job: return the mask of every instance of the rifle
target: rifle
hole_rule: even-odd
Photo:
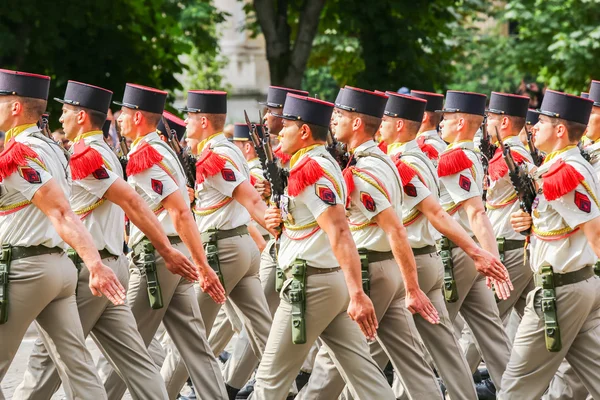
[[[128,154],[130,150],[127,144],[126,138],[121,135],[121,131],[120,126],[117,120],[115,120],[115,126],[118,138],[119,138],[119,151],[116,152],[123,171],[123,179],[127,181],[127,176],[126,172],[128,161]]]
[[[497,134],[501,146],[503,157],[509,169],[509,176],[519,199],[521,209],[531,215],[533,203],[537,194],[533,180],[526,170],[520,166],[516,164],[513,158],[508,145],[504,145],[498,131]],[[531,235],[531,228],[526,231],[520,233],[526,236]]]
[[[167,141],[172,150],[174,151],[183,168],[185,174],[187,186],[194,189],[196,178],[196,165],[195,158],[190,153],[187,146],[184,150],[180,145],[176,133],[171,130],[167,120],[163,115],[162,121],[166,131]]]
[[[525,124],[524,128],[526,133],[527,141],[529,147],[529,151],[535,165],[538,167],[540,166],[543,160],[540,153],[535,146],[533,142],[532,132],[531,131],[527,129],[527,124]]]
[[[326,141],[326,149],[339,165],[342,170],[346,168],[350,159],[350,156],[348,152],[345,145],[337,141],[333,135],[330,129],[328,129]]]
[[[487,192],[487,188],[489,185],[489,176],[488,174],[489,162],[496,152],[497,148],[491,141],[490,135],[487,130],[487,117],[485,115],[481,126],[482,134],[482,139],[480,145],[480,150],[482,155],[481,159],[484,173],[484,182],[483,201],[485,202]]]
[[[49,127],[49,120],[48,122],[49,115],[47,114],[43,114],[39,119],[38,124],[38,128],[39,126],[40,130],[44,136],[52,140],[52,136]],[[62,147],[62,143],[61,141],[61,145]]]
[[[264,146],[264,142],[258,134],[258,129],[257,124],[251,123],[245,110],[244,111],[244,115],[249,131],[250,135],[254,148],[261,163],[265,175],[267,174],[267,170],[266,166],[267,162],[267,157]],[[262,117],[259,110],[259,121],[262,121]]]
[[[577,145],[577,146],[580,151],[581,155],[587,162],[591,163],[591,158],[592,158],[589,152],[583,148],[582,142],[580,140]]]

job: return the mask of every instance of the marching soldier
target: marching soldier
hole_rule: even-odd
[[[282,133],[282,151],[293,155],[290,160],[290,175],[286,193],[278,208],[270,208],[265,217],[269,227],[274,229],[285,223],[278,262],[287,277],[281,292],[281,303],[275,314],[272,331],[256,375],[256,386],[251,398],[261,399],[283,399],[317,337],[327,345],[338,362],[342,373],[354,394],[359,398],[394,399],[393,394],[382,373],[368,353],[366,338],[374,339],[377,327],[375,311],[361,284],[360,260],[346,221],[344,207],[347,192],[341,171],[324,146],[333,108],[332,103],[289,93],[280,117],[284,119]],[[358,328],[352,320],[358,321]]]
[[[265,202],[249,182],[249,169],[243,155],[235,145],[228,141],[222,132],[227,111],[226,92],[194,90],[188,92],[187,106],[182,110],[189,114],[186,120],[188,137],[201,140],[198,146],[197,179],[195,191],[196,197],[194,210],[197,228],[201,233],[213,269],[217,272],[230,299],[246,318],[246,326],[254,355],[252,363],[243,363],[236,352],[228,362],[224,376],[229,398],[233,398],[250,377],[258,363],[268,337],[272,319],[263,292],[258,274],[260,259],[258,248],[249,235],[247,226],[251,218],[264,227]],[[209,336],[221,305],[216,303],[205,293],[199,292],[197,298],[205,325],[206,332]],[[170,385],[178,391],[185,381],[186,376],[181,374],[174,376],[173,372],[182,370],[176,367],[168,372]],[[174,366],[181,362],[176,352],[170,352],[165,362]],[[238,387],[232,386],[232,376],[236,377]],[[200,386],[194,385],[199,391]]]
[[[470,234],[475,236],[483,249],[499,257],[498,250],[492,227],[488,218],[481,198],[483,179],[483,169],[478,156],[474,150],[473,137],[481,124],[485,113],[486,96],[482,94],[456,91],[447,91],[445,107],[439,111],[445,115],[441,125],[442,138],[451,144],[440,156],[437,170],[440,183],[442,207]],[[444,237],[439,241],[438,245],[442,252],[450,253],[445,262],[445,285],[444,290],[451,322],[455,319],[459,311],[469,326],[480,348],[494,384],[499,385],[510,354],[509,342],[500,318],[494,295],[485,282],[493,283],[500,299],[507,299],[513,286],[505,268],[492,270],[486,276],[479,274],[472,261],[462,249],[449,239]]]
[[[166,119],[172,134],[174,134],[180,144],[185,136],[186,128],[184,120],[173,114],[167,111],[163,111],[163,115],[164,119]],[[157,131],[164,141],[168,141],[168,138],[165,125],[164,126],[163,118],[161,118],[157,126]]]
[[[441,321],[439,325],[432,325],[415,316],[416,326],[435,363],[451,397],[463,399],[475,398],[471,372],[462,353],[461,347],[456,339],[446,306],[442,289],[444,268],[435,246],[440,232],[458,245],[473,261],[477,270],[486,275],[494,270],[498,271],[503,268],[498,259],[478,246],[467,233],[439,204],[439,183],[437,177],[437,172],[430,155],[422,150],[423,146],[418,142],[422,135],[417,133],[422,120],[426,120],[425,100],[415,96],[406,96],[388,92],[389,98],[380,131],[388,146],[388,153],[395,162],[403,179],[405,198],[403,205],[403,220],[418,268],[420,286],[425,291],[437,310]]]
[[[593,266],[600,254],[600,212],[598,204],[598,180],[592,167],[583,158],[577,145],[585,131],[593,105],[592,100],[548,90],[543,99],[538,122],[534,128],[536,146],[548,155],[534,175],[540,189],[534,202],[531,216],[522,211],[512,214],[511,221],[516,232],[532,229],[534,237],[532,242],[531,261],[536,287],[528,298],[524,316],[518,329],[510,359],[503,378],[498,399],[529,398],[540,398],[564,358],[569,362],[593,398],[600,398],[600,386],[595,374],[600,365],[600,326],[597,322],[600,317],[600,278],[595,276]]]
[[[134,139],[127,166],[128,183],[136,190],[155,213],[173,247],[192,259],[198,270],[199,286],[217,302],[225,302],[225,294],[216,274],[208,264],[197,229],[190,211],[184,171],[174,152],[160,137],[156,129],[164,108],[167,92],[134,84],[127,84],[122,102],[114,102],[122,107],[118,121],[122,135]],[[129,245],[133,250],[133,263],[130,269],[128,300],[145,344],[149,345],[161,321],[181,354],[195,387],[203,389],[209,399],[223,399],[227,397],[220,370],[206,339],[203,322],[192,283],[167,269],[165,259],[159,254],[155,254],[155,249],[139,226],[132,224]],[[112,371],[106,379],[105,385],[111,398],[121,398],[125,390],[123,383],[116,372]],[[171,394],[171,382],[166,374],[169,366],[163,365],[162,372],[170,398],[176,396],[183,383]]]
[[[416,142],[422,152],[426,154],[436,167],[439,155],[445,151],[447,147],[447,143],[442,139],[438,131],[442,116],[435,111],[443,108],[444,95],[438,93],[434,93],[422,91],[412,90],[410,95],[427,101],[426,107],[417,136]]]
[[[92,237],[79,219],[71,210],[65,194],[69,195],[71,179],[66,158],[61,148],[42,134],[36,124],[46,108],[50,79],[46,76],[0,69],[0,130],[6,131],[6,146],[0,157],[0,240],[2,247],[0,263],[0,382],[5,375],[30,324],[35,320],[39,329],[52,339],[65,367],[62,379],[70,382],[70,397],[106,399],[106,393],[94,369],[91,356],[87,349],[75,301],[75,291],[77,283],[76,268],[64,252],[65,242],[77,251],[89,271],[89,288],[94,296],[105,295],[114,305],[123,305],[125,291],[112,270],[102,262]],[[0,398],[4,398],[0,389]]]
[[[124,232],[123,227],[124,209],[132,222],[141,228],[165,260],[170,270],[191,280],[197,279],[197,273],[193,265],[183,254],[172,248],[157,219],[142,199],[124,180],[121,165],[115,154],[104,141],[101,127],[108,111],[113,92],[102,88],[69,80],[64,99],[55,99],[63,104],[63,112],[60,119],[67,138],[72,142],[73,155],[70,161],[73,185],[70,201],[75,213],[79,216],[92,235],[103,260],[118,276],[123,286],[127,286],[128,276],[127,260],[123,254]],[[85,337],[91,333],[104,349],[125,381],[133,397],[143,399],[154,397],[167,398],[166,390],[159,371],[148,354],[128,305],[114,306],[106,299],[94,297],[87,286],[89,275],[86,270],[81,269],[76,297]],[[17,398],[50,398],[60,385],[60,379],[48,353],[54,353],[52,345],[47,350],[43,342],[38,339],[29,360],[24,380],[14,393]],[[71,259],[77,264],[82,263],[74,252]]]
[[[419,313],[428,324],[437,324],[439,320],[435,309],[425,294],[419,287],[414,257],[405,251],[410,246],[401,220],[403,199],[401,179],[393,162],[378,147],[373,137],[381,122],[388,96],[382,92],[376,93],[346,86],[340,99],[336,101],[338,116],[334,119],[333,126],[337,140],[348,145],[356,163],[343,171],[349,194],[348,223],[361,258],[363,274],[363,285],[370,293],[380,325],[378,331],[379,341],[371,343],[371,353],[380,367],[384,368],[389,359],[382,347],[387,351],[396,370],[412,397],[439,399],[441,395],[434,374],[424,359],[424,352],[411,313]],[[319,395],[325,398],[337,398],[344,387],[344,382],[330,356],[326,346],[322,346],[317,357],[314,370],[304,393],[304,398],[311,399]]]

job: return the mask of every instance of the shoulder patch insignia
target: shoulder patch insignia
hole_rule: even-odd
[[[588,213],[592,212],[591,211],[591,202],[588,196],[585,194],[578,191],[575,191],[574,198],[575,205],[582,211]]]
[[[315,184],[315,192],[318,197],[324,202],[327,204],[332,205],[336,205],[336,200],[335,193],[328,186],[319,184]]]
[[[39,172],[34,169],[34,168],[27,166],[19,166],[18,169],[19,173],[23,179],[24,179],[28,182],[34,184],[40,184],[41,182],[41,178]]]
[[[152,188],[157,194],[162,195],[163,191],[163,184],[160,180],[152,179],[151,180],[151,184]]]
[[[374,200],[370,194],[366,192],[361,191],[360,194],[360,201],[369,212],[374,212],[376,209],[376,204]]]
[[[93,177],[99,180],[108,179],[109,177],[109,175],[107,171],[104,167],[102,167],[92,172]]]
[[[464,190],[468,192],[470,191],[471,185],[471,180],[467,176],[460,174],[459,179],[459,186]]]
[[[405,194],[411,197],[415,197],[417,196],[417,192],[416,187],[411,183],[409,183],[403,186],[403,188]]]
[[[224,180],[230,182],[235,182],[236,180],[235,173],[232,169],[228,168],[224,168],[223,170],[222,168],[221,174]]]

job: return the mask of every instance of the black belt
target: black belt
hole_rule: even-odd
[[[38,245],[36,246],[19,246],[11,247],[11,261],[14,261],[18,259],[27,258],[42,255],[63,253],[65,251],[59,247],[54,247],[50,248],[42,245]]]
[[[369,263],[371,263],[385,261],[394,259],[394,257],[392,251],[383,252],[375,251],[367,251],[367,255]]]
[[[412,251],[414,256],[423,255],[429,254],[437,252],[437,249],[435,245],[424,246],[426,247],[416,248],[412,248]]]
[[[558,287],[576,283],[589,279],[595,275],[592,265],[588,265],[583,268],[579,270],[571,272],[563,273],[555,273],[551,276],[553,277],[554,287]],[[542,279],[541,275],[535,274],[534,279],[536,287],[542,287]]]
[[[118,256],[111,253],[106,249],[103,249],[99,251],[99,252],[101,259],[105,259],[113,257],[118,257]]]
[[[522,249],[525,247],[526,241],[524,240],[509,240],[505,239],[504,244],[504,252],[509,251],[517,249]]]
[[[236,228],[227,230],[217,230],[216,233],[217,240],[229,238],[237,236],[242,236],[248,234],[248,229],[246,225],[243,225]],[[203,243],[208,242],[208,237],[210,233],[208,232],[202,232],[201,237]]]
[[[342,267],[326,268],[319,268],[306,265],[306,275],[307,277],[312,275],[325,274],[340,271]]]

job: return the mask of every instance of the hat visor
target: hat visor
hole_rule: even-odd
[[[188,113],[197,113],[201,112],[201,110],[192,108],[189,108],[186,106],[180,108],[176,108],[178,111]]]
[[[436,110],[433,112],[438,113],[456,113],[460,111],[457,109],[443,109],[441,110]]]
[[[273,113],[275,114],[271,114],[275,117],[284,119],[289,120],[300,120],[297,116],[293,116],[289,115],[287,116],[283,114],[279,114]]]
[[[62,104],[69,104],[68,102],[63,99],[58,98],[54,98],[54,100]]]
[[[129,108],[134,109],[139,109],[139,106],[128,103],[121,102],[117,101],[113,101],[113,104],[120,106]]]

